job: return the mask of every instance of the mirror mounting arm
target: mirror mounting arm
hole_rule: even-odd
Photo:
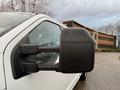
[[[35,45],[25,44],[21,44],[19,48],[20,54],[25,55],[35,55],[42,52],[54,52],[59,53],[59,47],[42,47]],[[35,61],[37,62],[33,62],[28,60],[24,62],[22,62],[23,70],[28,73],[34,73],[39,71],[40,70],[54,70],[52,71],[56,70],[54,71],[59,71],[59,64],[45,65],[39,64],[39,62]]]
[[[59,69],[60,69],[58,64],[54,64],[56,65],[38,65],[38,69],[41,70],[54,70],[52,71],[56,70],[54,71],[59,71]]]
[[[37,54],[43,52],[54,52],[59,53],[60,49],[59,51],[59,47],[42,47],[35,45],[27,44],[24,44],[20,45],[19,51],[20,49],[20,54],[27,55],[25,54],[30,55],[32,55]]]
[[[58,71],[59,71],[59,64],[49,65],[40,65],[34,62],[23,62],[22,64],[25,72],[29,73],[33,73],[37,72],[41,70],[41,71],[44,70],[42,71],[46,70],[50,71],[48,70],[52,71],[51,70],[55,71],[53,70]]]

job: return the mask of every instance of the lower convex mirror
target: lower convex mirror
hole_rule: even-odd
[[[88,72],[92,70],[94,66],[94,41],[91,36],[86,30],[82,29],[66,28],[68,29],[63,29],[61,32],[60,42],[60,46],[58,47],[46,47],[42,48],[39,46],[32,45],[28,44],[20,44],[19,46],[19,50],[13,50],[14,53],[12,53],[12,69],[14,78],[17,79],[21,77],[30,73],[33,73],[42,70],[52,70],[64,73],[73,73]],[[27,59],[23,57],[26,57],[40,53],[43,52],[54,52],[59,53],[59,61],[56,65],[55,63],[47,65],[42,65],[37,62],[38,61],[31,62],[31,60],[25,60]],[[20,60],[17,59],[20,58]],[[31,59],[33,58],[28,58]]]

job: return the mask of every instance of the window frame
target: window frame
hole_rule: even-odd
[[[17,57],[16,56],[18,56],[18,55],[16,55],[16,53],[19,53],[18,47],[19,48],[20,44],[23,44],[24,42],[24,40],[25,38],[29,33],[31,33],[35,28],[38,27],[38,25],[39,25],[44,22],[46,21],[54,24],[57,25],[59,27],[60,33],[62,31],[62,25],[55,21],[54,21],[54,19],[48,18],[46,17],[42,19],[39,18],[38,20],[36,20],[36,22],[33,23],[33,24],[25,29],[24,29],[24,31],[22,32],[14,39],[18,41],[16,43],[14,43],[14,45],[12,46],[13,47],[11,53],[10,57],[11,57],[11,60],[10,61],[11,61],[12,73],[13,73],[13,77],[14,79],[17,79],[25,76],[28,75],[28,73],[21,71],[22,69],[20,69],[20,71],[18,76],[18,71],[19,71],[19,68],[21,68],[21,66],[20,67],[16,66],[18,64],[25,60],[24,59],[23,60],[21,59],[22,58],[21,56]],[[18,57],[21,57],[21,58]],[[18,63],[16,64],[16,63]],[[20,54],[19,54],[20,55]],[[22,60],[22,61],[21,60]],[[55,61],[56,62],[56,61]],[[29,74],[30,74],[30,73]]]
[[[37,25],[29,32],[19,41],[22,42],[26,37],[28,35],[34,31],[36,27],[41,26],[39,25],[45,22],[48,22],[52,24],[57,25],[59,27],[60,33],[62,30],[62,26],[61,26],[58,24],[49,20],[45,20],[41,22]],[[61,37],[61,34],[60,35]],[[19,43],[18,44],[19,46]]]

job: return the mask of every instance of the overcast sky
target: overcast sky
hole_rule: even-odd
[[[56,19],[60,20],[58,21],[67,20],[75,20],[82,24],[92,27],[97,27],[108,24],[113,22],[113,23],[117,21],[118,20],[120,20],[120,0],[53,0],[52,6],[54,15]]]

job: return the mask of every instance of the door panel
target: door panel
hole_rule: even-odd
[[[79,77],[79,74],[64,74],[52,71],[38,71],[40,72],[30,74],[23,77],[15,80],[13,77],[12,73],[11,64],[11,54],[13,49],[22,38],[30,32],[28,31],[30,31],[38,25],[38,22],[36,22],[36,23],[32,25],[23,32],[12,41],[11,42],[7,47],[4,54],[4,62],[5,68],[6,78],[7,86],[7,90],[17,90],[15,89],[20,90],[66,90],[69,86],[70,85],[72,86],[71,82],[74,83],[73,79],[74,80],[78,80],[74,78]],[[41,21],[43,20],[39,20],[39,23],[43,22]]]
[[[5,89],[5,80],[4,75],[3,62],[3,54],[0,54],[0,90]]]

